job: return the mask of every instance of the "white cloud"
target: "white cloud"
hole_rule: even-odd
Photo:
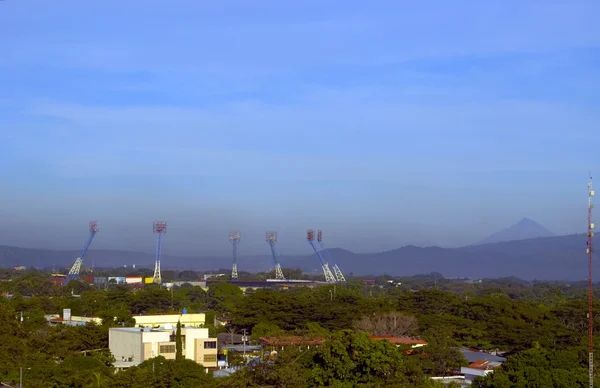
[[[89,158],[87,152],[51,153],[51,163],[64,174],[196,174],[210,176],[228,176],[263,177],[265,172],[279,179],[372,179],[395,180],[398,173],[410,171],[512,169],[580,168],[590,162],[586,159],[573,159],[569,152],[586,140],[600,137],[594,129],[600,121],[597,113],[559,103],[517,100],[489,100],[453,103],[414,104],[408,99],[388,100],[389,95],[384,89],[382,98],[373,90],[318,90],[300,99],[301,103],[282,105],[253,101],[245,101],[198,108],[155,106],[116,107],[44,104],[31,109],[33,115],[61,118],[72,131],[81,131],[80,137],[91,136],[94,158]]]

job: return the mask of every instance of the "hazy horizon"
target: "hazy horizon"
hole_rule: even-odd
[[[586,231],[587,175],[600,170],[599,154],[593,151],[600,137],[597,103],[600,96],[600,30],[594,16],[600,14],[600,3],[590,0],[559,4],[508,1],[476,2],[343,2],[307,0],[300,3],[225,0],[217,3],[185,1],[170,4],[153,0],[87,2],[65,0],[60,2],[7,0],[0,2],[0,35],[11,38],[0,41],[0,162],[6,167],[0,170],[0,245],[78,250],[87,238],[87,221],[98,220],[101,229],[91,249],[120,249],[153,252],[155,239],[151,228],[153,220],[168,220],[164,254],[229,254],[228,231],[241,230],[240,255],[268,254],[263,232],[278,230],[280,254],[311,254],[303,236],[306,228],[323,229],[325,245],[363,253],[389,250],[409,244],[451,247],[471,244],[528,216],[560,236]]]

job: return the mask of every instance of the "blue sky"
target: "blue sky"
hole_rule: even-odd
[[[596,23],[599,1],[343,1],[309,0],[300,2],[264,1],[143,1],[7,0],[0,2],[0,162],[0,214],[4,220],[0,244],[75,249],[85,241],[87,221],[96,218],[102,226],[94,247],[153,251],[152,219],[170,221],[164,251],[179,254],[228,252],[227,231],[242,229],[240,254],[268,252],[262,236],[266,229],[279,230],[281,253],[311,253],[302,238],[305,228],[323,228],[329,246],[339,246],[359,252],[389,249],[411,243],[433,242],[447,247],[471,243],[526,216],[561,234],[584,231],[588,172],[599,172],[600,27]]]

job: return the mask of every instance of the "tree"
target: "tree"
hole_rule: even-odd
[[[218,311],[221,313],[228,313],[233,311],[235,306],[237,305],[242,298],[243,294],[240,288],[233,284],[222,282],[218,282],[210,286],[207,294],[209,303],[209,307]]]
[[[180,321],[177,322],[176,333],[176,360],[180,360],[183,359],[182,338],[181,329],[181,325]]]
[[[203,366],[191,360],[186,359],[174,360],[166,360],[163,356],[159,356],[152,359],[144,361],[136,367],[132,367],[122,372],[117,373],[112,387],[121,388],[128,388],[165,387],[192,388],[210,386],[211,378],[206,373]]]
[[[480,388],[493,387],[531,386],[566,387],[584,387],[588,384],[587,367],[587,355],[585,349],[576,347],[568,350],[556,351],[549,351],[539,346],[516,354],[507,358],[506,362],[492,374],[490,374],[484,378],[478,378],[473,385]]]
[[[308,386],[336,386],[340,387],[369,386],[373,387],[380,386],[412,386],[417,387],[426,385],[426,378],[420,370],[416,369],[409,371],[406,365],[404,354],[395,346],[386,341],[372,341],[365,332],[356,334],[348,329],[335,334],[333,339],[315,349],[309,361],[305,365],[311,372]]]
[[[399,337],[407,336],[412,334],[418,329],[418,320],[413,316],[397,312],[392,312],[390,313],[385,313],[375,314],[368,316],[364,316],[354,324],[355,329],[366,332],[373,335],[389,335]]]

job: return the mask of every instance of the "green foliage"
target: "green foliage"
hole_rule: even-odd
[[[116,388],[144,388],[148,387],[165,388],[194,388],[202,386],[208,386],[211,382],[211,377],[207,374],[202,366],[191,360],[186,359],[172,360],[166,360],[163,356],[159,356],[152,359],[145,361],[136,367],[129,368],[115,376],[115,380],[112,386]]]
[[[400,286],[390,285],[388,275],[377,278],[382,287],[368,286],[357,280],[342,285],[255,291],[244,296],[236,285],[223,282],[212,284],[208,291],[187,285],[167,290],[152,284],[140,289],[114,284],[100,290],[79,281],[71,281],[67,287],[54,286],[43,273],[26,271],[18,274],[9,273],[13,281],[0,283],[0,290],[12,295],[12,299],[0,298],[0,381],[14,384],[19,376],[19,368],[24,367],[25,386],[38,387],[72,386],[77,387],[141,386],[290,387],[327,385],[337,387],[416,386],[432,387],[440,384],[427,380],[426,376],[448,374],[466,364],[456,347],[467,346],[490,350],[495,349],[512,352],[503,368],[476,383],[483,387],[536,386],[582,386],[587,382],[586,306],[582,285],[573,285],[523,282],[516,279],[494,279],[475,284],[445,279],[435,274],[403,279]],[[212,308],[206,317],[211,336],[229,329],[223,326],[213,327],[214,314],[232,317],[234,330],[250,329],[254,338],[284,334],[306,335],[328,339],[324,345],[309,349],[289,348],[255,366],[223,379],[212,379],[203,368],[181,356],[183,344],[176,339],[178,360],[172,361],[156,358],[115,376],[107,351],[109,326],[133,326],[133,314],[180,311],[184,308],[196,312]],[[349,331],[361,317],[385,316],[389,311],[418,320],[418,329],[413,333],[428,341],[429,345],[406,354],[407,349],[393,346],[386,342],[368,340],[367,333],[357,334]],[[102,324],[79,327],[47,325],[44,314],[59,314],[63,308],[71,308],[73,314],[102,317]],[[595,305],[596,315],[600,317],[600,305]],[[600,330],[600,321],[595,321],[595,330]],[[192,279],[192,272],[181,275]]]
[[[235,307],[242,299],[243,294],[240,288],[233,284],[222,282],[211,284],[207,293],[209,304],[209,308],[213,309],[221,313],[229,313],[233,311]]]
[[[275,324],[271,323],[266,323],[262,322],[252,327],[252,339],[257,341],[259,337],[283,335],[285,332],[280,327]]]
[[[535,347],[509,357],[502,367],[484,378],[477,379],[473,386],[482,388],[489,387],[527,387],[531,386],[544,387],[584,387],[588,385],[587,364],[587,352],[582,348],[573,348],[568,350],[552,351],[539,347]]]

